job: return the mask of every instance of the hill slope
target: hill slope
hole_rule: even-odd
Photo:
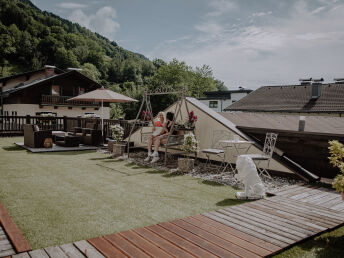
[[[77,24],[61,18],[49,12],[42,11],[34,5],[28,0],[0,0],[0,63],[3,69],[4,66],[12,68],[12,72],[20,72],[29,70],[39,68],[46,64],[53,64],[60,68],[75,67],[84,67],[89,73],[90,76],[97,80],[102,79],[112,82],[139,81],[155,72],[155,67],[149,60],[142,55],[131,52],[118,46],[116,42],[112,41]],[[11,70],[4,71],[0,69],[0,77],[7,75]],[[131,67],[134,62],[136,67]]]

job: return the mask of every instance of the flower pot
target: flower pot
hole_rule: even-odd
[[[113,144],[116,142],[113,140],[108,140],[108,151],[111,153],[113,150]]]
[[[180,172],[189,173],[187,172],[192,172],[192,171],[194,168],[194,159],[186,158],[179,158],[178,161],[178,169]]]
[[[113,143],[113,149],[112,156],[115,157],[122,156],[124,154],[126,145],[121,143]]]

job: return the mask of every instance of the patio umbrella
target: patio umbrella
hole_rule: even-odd
[[[137,100],[131,98],[121,94],[115,92],[104,88],[104,87],[99,88],[101,89],[97,89],[75,97],[68,99],[67,101],[79,100],[86,101],[90,101],[101,102],[101,114],[102,132],[102,136],[103,134],[103,104],[104,102],[111,103],[121,103],[132,102],[136,102]]]

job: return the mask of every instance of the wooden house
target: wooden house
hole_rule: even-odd
[[[30,115],[34,116],[43,113],[52,113],[58,116],[67,116],[71,117],[82,116],[88,113],[92,113],[96,115],[100,115],[100,104],[95,102],[85,101],[75,101],[69,102],[67,100],[73,97],[96,89],[102,86],[81,73],[79,69],[70,68],[66,71],[61,70],[53,66],[46,66],[38,70],[11,76],[0,79],[1,107],[1,113],[8,116],[15,115],[21,116]],[[103,111],[103,118],[109,118],[109,105],[105,103]]]

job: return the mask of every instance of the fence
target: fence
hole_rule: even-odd
[[[38,125],[40,129],[45,130],[64,131],[68,132],[72,132],[74,127],[86,127],[86,123],[93,123],[101,125],[101,118],[93,118],[71,117],[53,117],[31,116],[0,116],[0,136],[6,135],[7,136],[19,135],[23,135],[23,124],[34,124]],[[132,123],[126,120],[103,119],[104,127],[104,134],[107,137],[111,137],[111,131],[110,129],[111,125],[120,124],[124,129],[124,139],[129,135],[131,129]]]

